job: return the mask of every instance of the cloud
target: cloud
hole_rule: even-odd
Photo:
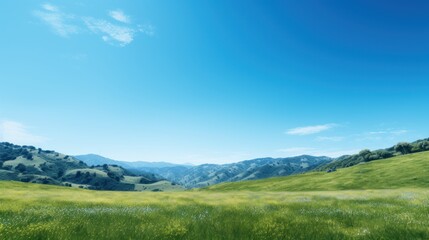
[[[102,39],[106,42],[119,42],[120,46],[124,46],[130,43],[134,40],[135,31],[134,29],[113,24],[105,20],[101,20],[92,18],[84,18],[84,21],[89,30],[97,34],[102,34]]]
[[[146,35],[150,36],[154,36],[155,34],[155,27],[153,25],[149,24],[144,24],[146,25],[138,25],[138,31],[144,33]]]
[[[302,136],[305,135],[309,135],[318,133],[329,130],[330,129],[336,126],[336,124],[326,124],[324,125],[319,125],[311,126],[301,127],[290,129],[286,132],[286,134],[291,135],[298,135]]]
[[[410,130],[393,130],[395,131],[390,131],[390,134],[397,135],[402,135],[410,132],[408,131]]]
[[[24,125],[21,123],[13,121],[4,121],[0,122],[0,141],[4,141],[14,143],[14,144],[27,145],[38,144],[43,142],[46,141],[46,138],[39,136],[33,134],[29,132],[28,127]]]
[[[123,23],[130,23],[130,17],[125,14],[122,10],[112,10],[114,11],[109,11],[109,13],[110,17],[111,17],[116,20]]]
[[[144,25],[136,24],[131,24],[130,17],[121,10],[115,10],[109,11],[109,16],[119,22],[113,22],[109,20],[91,17],[80,16],[63,12],[56,6],[49,4],[43,4],[39,10],[34,11],[34,15],[48,25],[54,32],[63,37],[67,37],[73,34],[95,33],[95,34],[100,36],[103,41],[114,45],[118,45],[122,47],[127,45],[134,41],[135,37],[139,32],[148,36],[153,36],[155,33],[155,26],[148,24]]]
[[[41,10],[34,11],[34,15],[40,19],[49,26],[50,26],[53,31],[59,35],[63,37],[67,37],[72,34],[76,34],[78,31],[78,27],[74,24],[69,22],[74,19],[72,16],[65,14],[58,9],[58,7],[48,4],[43,4]]]
[[[316,140],[319,141],[324,141],[339,142],[344,140],[344,137],[336,136],[332,137],[317,137]]]
[[[48,11],[55,12],[59,11],[58,10],[58,7],[54,6],[50,4],[44,4],[43,3],[42,8]]]

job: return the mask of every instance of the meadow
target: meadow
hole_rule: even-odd
[[[239,191],[232,192],[200,191],[172,192],[119,192],[97,191],[36,184],[13,182],[0,182],[0,239],[178,239],[429,239],[429,190],[422,188],[408,188],[385,190],[354,190],[332,191],[289,192]]]

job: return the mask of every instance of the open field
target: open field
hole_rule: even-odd
[[[14,182],[0,182],[0,239],[429,239],[429,189],[365,190],[312,192],[217,192],[195,191],[166,193],[162,192],[116,192],[96,191]]]

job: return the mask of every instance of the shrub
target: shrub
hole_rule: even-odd
[[[402,154],[406,154],[411,153],[412,147],[412,145],[406,142],[400,142],[402,143],[398,143],[394,148],[396,152],[400,152]]]
[[[15,170],[16,170],[22,173],[26,171],[27,169],[27,167],[23,164],[22,163],[18,164],[15,168]]]

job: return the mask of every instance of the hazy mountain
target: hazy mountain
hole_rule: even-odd
[[[37,183],[61,185],[101,190],[123,190],[127,191],[138,190],[162,190],[168,188],[181,188],[151,174],[144,173],[138,175],[134,174],[122,167],[117,165],[99,164],[94,164],[98,166],[89,166],[83,162],[73,157],[52,151],[37,149],[32,146],[20,146],[9,143],[0,143],[0,180],[11,180]]]
[[[285,176],[293,174],[305,172],[313,169],[323,164],[330,163],[333,159],[326,157],[317,157],[304,155],[302,156],[287,158],[262,158],[244,161],[236,163],[219,165],[215,164],[205,164],[189,168],[174,167],[157,169],[155,173],[177,183],[189,188],[207,186],[223,182],[230,182],[256,179],[260,179],[278,176]]]
[[[114,164],[128,169],[137,169],[144,170],[147,168],[163,168],[168,167],[185,166],[189,166],[190,168],[190,165],[184,165],[176,164],[165,162],[151,162],[139,161],[135,162],[123,161],[115,160],[98,155],[94,154],[89,154],[85,155],[80,155],[74,156],[75,158],[80,160],[91,166],[92,165]]]
[[[227,182],[267,178],[277,176],[285,176],[296,173],[299,173],[311,170],[325,163],[331,162],[332,158],[324,157],[303,156],[288,158],[262,158],[229,164],[205,164],[197,166],[181,165],[162,162],[129,162],[114,160],[93,154],[81,155],[74,157],[90,165],[114,164],[123,167],[132,172],[137,173],[152,173],[169,180],[189,188],[200,187],[211,185],[223,182]]]

